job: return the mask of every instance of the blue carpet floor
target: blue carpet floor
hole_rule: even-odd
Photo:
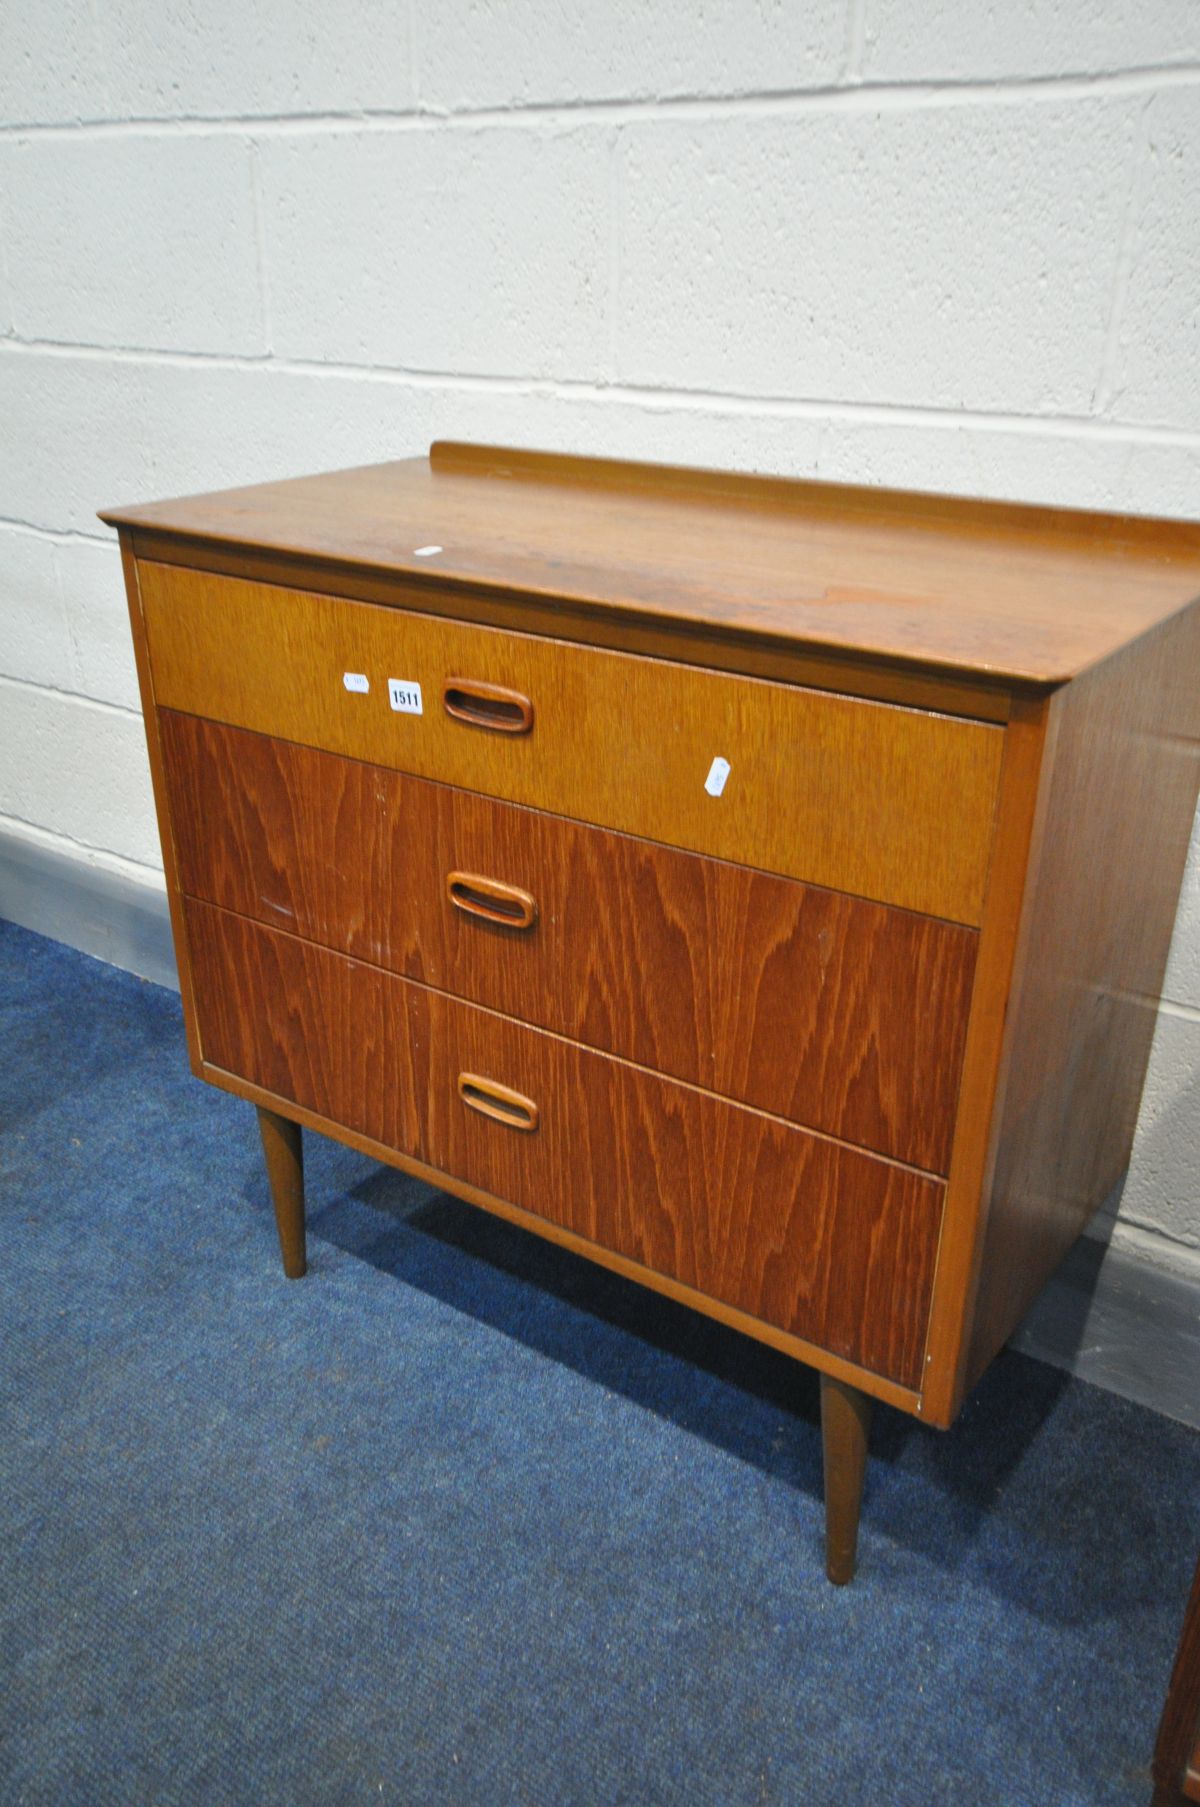
[[[38,1804],[431,1803],[830,1804],[1145,1805],[1150,1749],[1200,1529],[1200,1436],[1024,1358],[1002,1357],[948,1436],[878,1408],[856,1585],[834,1592],[822,1579],[818,1402],[813,1379],[777,1356],[337,1146],[309,1136],[310,1278],[283,1280],[251,1109],[188,1076],[177,997],[7,924],[0,928],[0,1801]]]

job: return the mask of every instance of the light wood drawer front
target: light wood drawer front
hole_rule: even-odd
[[[186,910],[204,1060],[291,1101],[911,1388],[920,1385],[927,1311],[944,1187],[939,1181],[657,1076],[205,904],[189,900]]]
[[[181,882],[188,893],[750,1104],[937,1172],[948,1166],[977,936],[974,930],[577,823],[319,751],[165,710],[159,716]]]
[[[972,924],[980,919],[1003,731],[991,725],[215,575],[145,562],[139,568],[157,703],[914,910]],[[496,686],[530,700],[533,726],[523,733],[511,708],[499,729],[470,725],[446,711],[443,690],[456,679],[459,693],[451,705],[485,713],[494,707],[477,687]],[[422,687],[423,714],[398,712],[389,706],[389,679]],[[705,783],[717,756],[730,762],[723,795],[709,795]],[[345,673],[365,676],[369,693],[346,690]]]

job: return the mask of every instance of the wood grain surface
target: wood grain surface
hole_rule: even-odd
[[[756,1340],[822,1373],[828,1372],[878,1399],[912,1415],[918,1410],[919,1395],[907,1387],[653,1269],[449,1173],[272,1092],[213,1063],[202,1062],[199,1075],[206,1082],[254,1106],[272,1110],[360,1152],[377,1163],[391,1167],[436,1190],[473,1205],[677,1303]]]
[[[303,1143],[300,1125],[270,1109],[259,1107],[257,1114],[264,1160],[267,1170],[284,1273],[290,1279],[302,1278],[307,1272]]]
[[[1158,1791],[1152,1807],[1183,1807],[1183,1803],[1200,1800],[1200,1564],[1195,1573],[1155,1745],[1153,1772]]]
[[[871,1398],[854,1387],[827,1374],[821,1374],[821,1415],[824,1473],[826,1533],[826,1575],[833,1584],[843,1586],[853,1579],[856,1567],[860,1512],[866,1467],[871,1411]]]
[[[207,570],[211,573],[427,613],[705,667],[999,723],[1008,720],[1014,688],[1010,680],[978,670],[967,673],[884,660],[847,649],[828,648],[776,634],[716,628],[699,621],[661,620],[649,610],[599,611],[593,603],[567,595],[521,595],[499,588],[443,582],[425,572],[419,575],[333,560],[316,560],[285,551],[191,538],[170,532],[127,528],[138,560]]]
[[[424,459],[111,513],[119,521],[193,1064],[208,1079],[412,1167],[939,1424],[951,1423],[964,1394],[1120,1173],[1129,1152],[1194,805],[1200,732],[1200,526],[442,444]],[[488,684],[516,693],[508,734],[450,719],[441,705],[448,681],[486,718]],[[423,716],[388,710],[387,678],[422,684]],[[722,798],[703,788],[714,755],[732,761]],[[343,671],[367,673],[367,697],[344,690]]]
[[[1200,596],[1200,529],[1193,525],[831,485],[532,455],[499,448],[435,447],[430,457],[107,512],[104,519],[226,546],[249,545],[351,566],[430,576],[466,591],[485,585],[528,597],[571,597],[608,612],[721,634],[773,636],[816,648],[1043,685],[1072,677]],[[414,558],[415,549],[433,543],[443,549],[432,559]]]
[[[949,1158],[976,944],[973,930],[583,825],[267,737],[163,710],[161,727],[182,885],[191,894],[666,1073],[933,1171],[944,1172]],[[526,893],[537,909],[531,927],[502,926],[462,914],[447,894],[447,876],[461,868]]]
[[[160,734],[160,717],[155,698],[140,587],[140,566],[134,555],[129,534],[123,531],[120,536],[122,568],[147,748],[149,768],[162,856],[190,1066],[197,1075],[201,1065],[185,923]]]
[[[166,566],[143,563],[139,573],[157,702],[171,707],[899,906],[974,925],[981,912],[1003,735],[996,726],[675,664]],[[516,736],[467,725],[447,715],[440,700],[449,679],[502,686],[532,700],[534,729]],[[389,706],[389,678],[422,687],[423,714],[399,713]],[[718,755],[732,767],[722,795],[709,795],[705,782]],[[366,677],[368,695],[343,687],[346,672]]]
[[[926,1176],[655,1075],[203,903],[187,902],[204,1060],[632,1259],[906,1386],[918,1381],[943,1186]],[[466,1105],[456,1089],[463,1072],[485,1077],[535,1102],[540,1118],[533,1134],[490,1120]]]
[[[980,931],[955,1132],[931,1306],[925,1380],[918,1411],[928,1422],[945,1428],[952,1423],[962,1402],[973,1314],[983,1249],[982,1229],[996,1148],[997,1099],[1002,1095],[1010,1015],[1010,987],[1018,956],[1029,871],[1045,814],[1043,785],[1048,728],[1054,693],[1047,698],[1015,697],[1013,718],[1006,729],[995,836],[983,922]]]
[[[1022,932],[1009,993],[1005,1080],[993,1119],[994,1167],[986,1192],[987,1223],[968,1374],[976,1377],[1020,1321],[1044,1282],[1128,1167],[1200,784],[1200,614],[1193,609],[1055,696],[1037,846],[1026,885]]]

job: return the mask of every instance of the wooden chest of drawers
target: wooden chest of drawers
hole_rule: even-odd
[[[193,1069],[258,1106],[287,1272],[305,1271],[300,1124],[321,1128],[733,1324],[821,1369],[830,1578],[852,1574],[870,1397],[881,1397],[943,1427],[1127,1162],[1200,777],[1200,530],[1194,527],[440,444],[424,459],[105,514],[120,530]]]
[[[1200,1564],[1195,1573],[1155,1747],[1153,1769],[1156,1787],[1151,1807],[1189,1807],[1200,1800]]]

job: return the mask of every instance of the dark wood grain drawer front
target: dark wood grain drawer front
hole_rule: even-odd
[[[912,1388],[920,1384],[926,1318],[944,1187],[923,1175],[623,1063],[203,903],[186,905],[202,1047],[205,1061],[727,1303]],[[472,1084],[517,1094],[511,1122],[484,1113]]]
[[[664,1072],[933,1171],[948,1167],[977,935],[969,929],[533,811],[260,735],[163,710],[162,731],[181,881],[189,893]]]
[[[178,709],[947,919],[975,924],[980,920],[1003,735],[997,726],[783,684],[170,566],[142,562],[139,572],[157,703]]]

